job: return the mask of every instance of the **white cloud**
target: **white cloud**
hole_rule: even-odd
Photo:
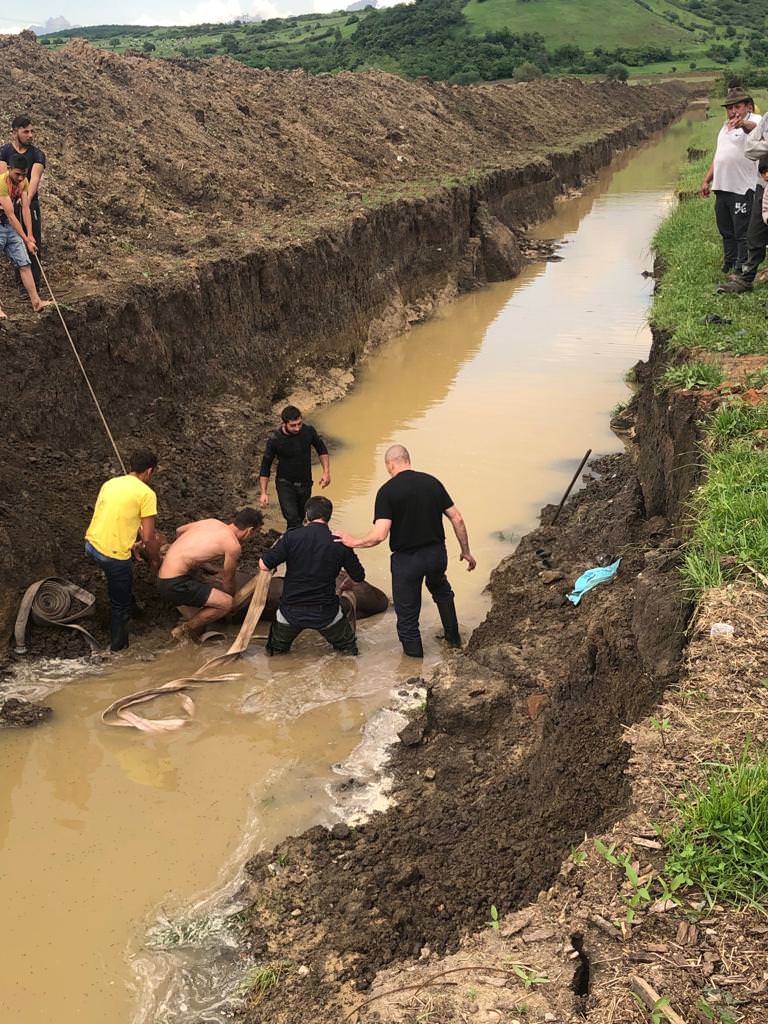
[[[232,21],[244,15],[257,15],[266,19],[285,15],[269,0],[199,0],[192,9],[178,9],[175,14],[159,16],[148,12],[137,16],[132,23],[141,25],[180,26],[204,23],[220,23]]]

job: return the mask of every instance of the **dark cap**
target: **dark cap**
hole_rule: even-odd
[[[723,108],[733,104],[744,102],[752,103],[753,101],[752,97],[740,86],[736,86],[729,89],[727,92],[724,103],[722,104]]]

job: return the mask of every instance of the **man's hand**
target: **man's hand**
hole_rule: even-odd
[[[330,473],[325,471],[321,477],[319,483],[322,488],[326,488],[330,484],[331,480]]]
[[[337,530],[332,534],[334,541],[339,542],[350,548],[354,548],[359,543],[358,539],[343,531]]]
[[[701,183],[700,192],[700,196],[703,198],[707,198],[711,193],[711,185],[709,181],[705,180]]]
[[[475,559],[469,551],[461,553],[460,557],[460,561],[467,561],[467,571],[471,572],[475,569],[477,564]]]
[[[267,507],[269,500],[268,494],[269,493],[265,492],[260,494],[259,501],[261,507]]]
[[[33,236],[25,236],[24,240],[27,248],[30,253],[35,254],[37,251],[37,245]]]

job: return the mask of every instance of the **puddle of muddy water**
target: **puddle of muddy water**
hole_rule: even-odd
[[[236,895],[238,870],[248,855],[308,826],[381,804],[375,768],[400,721],[397,707],[420,699],[410,679],[418,666],[400,657],[391,613],[360,626],[362,658],[352,661],[330,655],[319,638],[304,636],[289,659],[269,662],[256,646],[237,680],[207,687],[199,694],[197,723],[175,734],[149,737],[100,725],[99,712],[118,695],[187,673],[200,656],[186,651],[150,650],[146,662],[133,655],[95,673],[61,664],[28,667],[20,683],[28,695],[53,690],[54,721],[32,732],[5,732],[0,740],[0,898],[4,925],[0,942],[2,1019],[19,1024],[101,1024],[109,1022],[210,1021],[221,1020],[212,990],[232,981],[243,966],[233,961],[214,919],[238,907],[211,894]],[[314,417],[319,428],[342,442],[334,456],[332,496],[338,524],[356,532],[368,528],[375,491],[383,480],[382,453],[393,440],[408,445],[416,465],[441,477],[466,517],[479,569],[470,576],[458,565],[453,541],[450,572],[466,632],[481,620],[487,604],[482,592],[492,568],[534,522],[541,503],[558,499],[585,449],[616,450],[606,412],[627,394],[622,375],[650,346],[644,319],[651,286],[640,274],[650,265],[649,238],[671,200],[671,190],[687,145],[690,121],[685,118],[659,138],[618,160],[579,196],[558,204],[557,215],[536,233],[563,240],[563,262],[531,266],[517,279],[465,297],[370,358],[350,396]],[[166,952],[151,952],[148,932],[161,916],[172,922],[159,930],[193,924]],[[371,580],[388,588],[388,553],[382,547],[362,554]],[[429,653],[422,670],[426,675],[441,655],[431,638],[438,620],[427,604],[422,618]],[[194,929],[211,930],[197,953],[186,950],[186,940]],[[348,779],[375,783],[366,790]]]

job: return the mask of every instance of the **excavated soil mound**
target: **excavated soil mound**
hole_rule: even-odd
[[[347,218],[363,199],[375,202],[377,189],[405,195],[411,182],[423,188],[486,168],[518,166],[545,152],[658,113],[678,99],[679,87],[631,88],[615,83],[587,84],[577,80],[458,87],[424,81],[410,82],[382,72],[311,76],[302,71],[274,72],[252,69],[230,58],[168,61],[111,54],[76,38],[57,51],[40,46],[31,33],[0,38],[0,52],[5,73],[0,84],[0,111],[15,112],[20,104],[31,112],[49,162],[42,193],[46,248],[56,284],[66,298],[104,289],[106,282],[173,274],[185,266],[252,250],[255,245],[283,245],[304,240],[319,225]],[[542,133],[542,117],[550,126]]]

